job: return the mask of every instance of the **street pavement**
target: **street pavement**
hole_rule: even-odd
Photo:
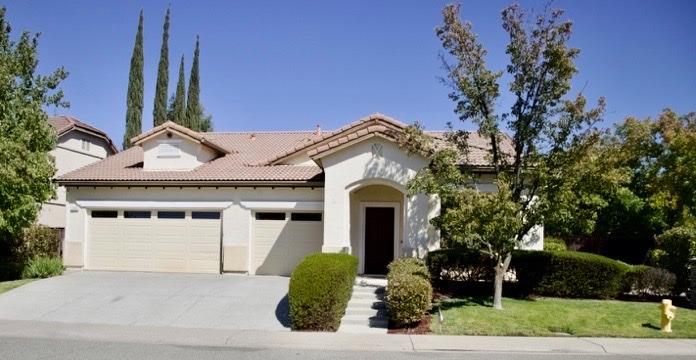
[[[661,359],[670,360],[693,360],[693,356],[681,355],[625,355],[603,354],[551,353],[508,352],[406,352],[384,351],[373,352],[362,350],[322,350],[213,346],[188,346],[163,344],[129,343],[77,340],[54,339],[12,338],[0,337],[0,358],[21,360],[36,359],[54,359],[58,360],[91,359],[97,360],[104,359],[124,360],[135,359],[167,360],[176,359],[208,360],[217,359],[269,360],[282,359],[301,359],[305,360],[322,359],[353,360],[376,359],[400,360],[423,359],[458,359],[487,360],[508,359],[519,360],[552,359],[585,360],[593,359],[612,360],[630,359],[635,360]]]
[[[514,358],[579,358],[622,358],[629,355],[631,359],[664,358],[696,358],[696,339],[638,339],[551,337],[508,337],[357,334],[208,329],[86,324],[72,324],[49,322],[0,320],[0,359],[29,358],[41,358],[43,349],[47,348],[56,357],[85,352],[80,358],[101,358],[97,354],[103,354],[104,358],[149,358],[158,359],[163,354],[169,354],[175,358],[195,357],[201,359],[233,355],[251,359],[260,358],[271,359],[298,354],[304,358],[391,358],[398,354],[404,357],[418,359],[421,353],[446,358],[451,354],[466,355],[476,360],[476,354],[514,354]],[[126,349],[139,349],[137,353],[128,353]]]

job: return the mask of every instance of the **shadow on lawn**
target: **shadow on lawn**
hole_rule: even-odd
[[[444,310],[468,306],[474,306],[493,307],[492,297],[488,296],[467,296],[454,299],[441,298],[439,304],[439,309]],[[536,300],[532,299],[519,299],[522,300],[526,300],[532,302]]]

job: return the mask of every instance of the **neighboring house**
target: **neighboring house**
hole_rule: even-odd
[[[117,150],[108,135],[102,131],[69,116],[48,117],[48,122],[55,131],[57,136],[56,146],[50,153],[55,159],[56,172],[55,176],[58,177],[77,169],[101,160],[110,155],[116,154]],[[66,194],[65,187],[59,186],[56,190],[56,198],[43,203],[37,222],[42,225],[61,230],[65,228],[66,216]]]
[[[303,257],[314,252],[347,252],[359,257],[359,273],[384,274],[388,263],[398,256],[421,256],[440,246],[438,233],[429,222],[440,211],[437,197],[423,194],[409,195],[406,189],[407,181],[428,164],[429,160],[417,155],[409,156],[395,141],[406,125],[383,115],[375,114],[334,131],[228,132],[198,133],[169,121],[132,139],[133,148],[58,178],[59,183],[67,187],[68,217],[64,247],[65,265],[97,270],[113,270],[268,274],[288,275]],[[481,191],[495,191],[486,155],[487,141],[471,133],[469,163],[478,169]],[[531,247],[541,247],[543,232],[541,227],[529,241]],[[442,133],[430,133],[438,138]],[[507,138],[504,146],[511,146]]]

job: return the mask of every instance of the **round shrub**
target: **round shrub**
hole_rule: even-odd
[[[427,267],[432,277],[433,282],[456,281],[472,282],[487,281],[492,281],[494,274],[493,267],[494,263],[490,258],[484,255],[479,250],[461,249],[442,249],[429,252],[426,258]]]
[[[626,292],[642,296],[663,296],[671,294],[676,282],[676,276],[672,273],[664,269],[657,268],[643,265],[638,265],[630,267],[625,276]]]
[[[390,319],[395,324],[399,326],[408,325],[419,322],[431,307],[432,293],[432,287],[429,280],[430,275],[425,264],[422,260],[413,258],[402,258],[394,261],[388,266],[389,271],[387,275],[388,284],[385,299]]]
[[[690,259],[696,257],[696,228],[692,226],[682,226],[669,229],[656,238],[657,247],[651,254],[651,263],[658,267],[666,269],[675,274],[677,278],[677,282],[676,286],[679,291],[685,290],[688,286],[688,281],[689,273],[687,265]]]
[[[294,270],[291,276],[288,293],[290,311],[291,329],[296,330],[329,331],[336,331],[340,325],[340,321],[344,314],[352,293],[353,286],[357,272],[358,261],[356,257],[347,254],[329,253],[318,253],[306,256]]]
[[[547,296],[579,298],[596,298],[605,299],[618,297],[625,286],[625,275],[630,267],[626,264],[603,256],[580,252],[526,251],[520,250],[513,253],[511,267],[515,270],[521,290],[528,293]]]
[[[22,278],[46,278],[62,274],[63,268],[62,260],[58,257],[53,257],[39,256],[30,260],[25,266],[22,273]]]
[[[544,246],[543,246],[545,251],[566,251],[567,249],[567,245],[563,239],[557,238],[549,236],[548,236],[544,238]]]

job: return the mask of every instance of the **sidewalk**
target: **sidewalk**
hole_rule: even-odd
[[[189,346],[224,346],[249,348],[326,349],[348,351],[402,351],[411,352],[456,351],[487,352],[604,354],[629,355],[696,355],[696,339],[630,339],[608,338],[542,337],[508,337],[360,334],[252,331],[173,328],[111,325],[74,324],[51,322],[19,321],[0,320],[0,337],[69,339],[137,343],[167,344]]]

